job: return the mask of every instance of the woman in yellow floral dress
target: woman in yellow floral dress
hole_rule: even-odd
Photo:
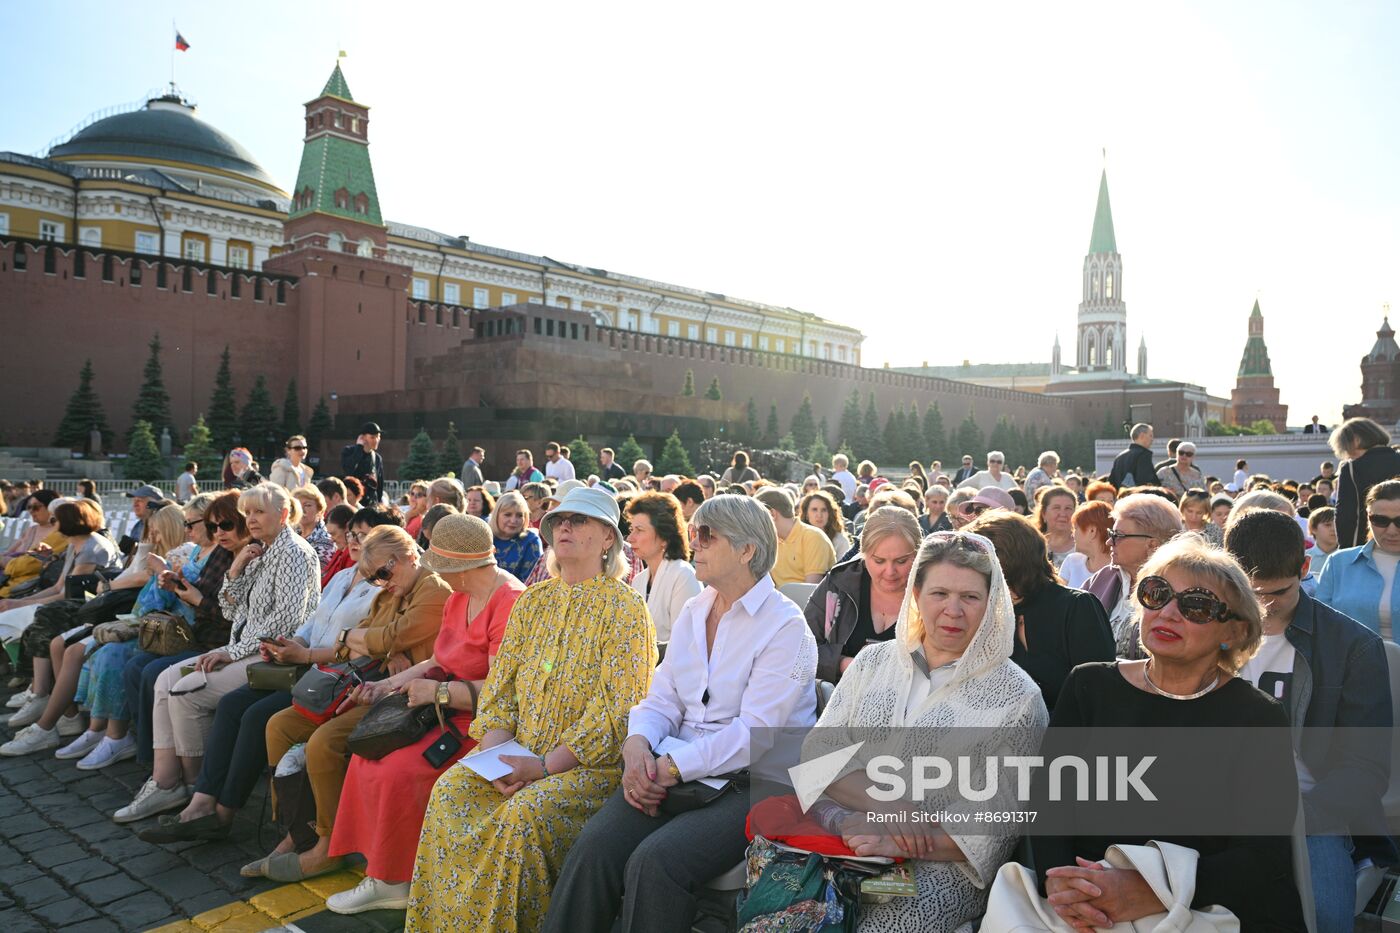
[[[558,573],[519,596],[482,693],[470,734],[486,749],[514,738],[535,755],[502,757],[515,770],[491,783],[464,767],[449,768],[436,783],[426,813],[413,876],[407,925],[409,930],[533,931],[541,926],[555,879],[583,826],[616,789],[621,775],[621,746],[630,709],[647,695],[656,658],[655,632],[642,597],[620,580],[624,571],[616,501],[602,489],[574,488],[545,519],[541,530]]]

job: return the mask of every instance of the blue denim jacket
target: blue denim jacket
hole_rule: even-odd
[[[1336,550],[1327,562],[1314,595],[1317,600],[1361,623],[1376,633],[1380,632],[1378,608],[1385,584],[1372,555],[1376,544],[1372,541],[1363,546]],[[1400,586],[1393,586],[1391,596],[1391,617],[1395,624],[1400,625]]]
[[[1309,833],[1353,832],[1359,851],[1382,863],[1394,863],[1396,853],[1388,839],[1362,839],[1379,833],[1386,823],[1381,801],[1389,785],[1390,747],[1374,740],[1375,734],[1349,731],[1361,727],[1389,729],[1392,725],[1392,706],[1387,660],[1381,639],[1354,620],[1303,593],[1285,635],[1304,663],[1295,665],[1289,708],[1296,753],[1317,783],[1302,795]]]

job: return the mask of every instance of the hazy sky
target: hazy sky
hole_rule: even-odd
[[[1370,348],[1386,301],[1400,309],[1400,55],[1400,3],[998,4],[456,4],[250,3],[237,7],[166,2],[29,4],[8,0],[0,49],[13,82],[0,116],[0,148],[34,153],[96,109],[137,99],[169,78],[172,15],[193,48],[177,58],[177,81],[207,119],[241,141],[286,188],[295,180],[304,103],[320,90],[342,47],[349,87],[371,109],[371,148],[384,216],[496,245],[811,311],[864,329],[866,365],[1047,360],[1057,331],[1071,363],[1082,266],[1105,147],[1132,349],[1146,335],[1152,376],[1186,379],[1228,396],[1246,337],[1247,312],[1258,296],[1277,380],[1295,425],[1315,412],[1331,423],[1359,393],[1359,358]]]

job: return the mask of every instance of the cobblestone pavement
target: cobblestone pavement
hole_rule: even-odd
[[[293,924],[307,933],[336,930],[354,933],[401,929],[404,913],[386,911],[343,917],[324,910],[324,897],[359,882],[358,872],[345,871],[293,885],[240,877],[241,866],[267,853],[276,842],[274,828],[265,822],[260,843],[257,826],[264,818],[265,791],[260,791],[239,816],[229,840],[161,846],[140,841],[136,833],[155,823],[154,818],[132,824],[116,824],[109,814],[128,803],[149,773],[132,760],[95,772],[78,771],[70,761],[56,760],[50,751],[20,758],[0,758],[0,932],[9,933],[62,929],[95,933],[108,930],[257,931]],[[0,717],[0,743],[12,736]]]

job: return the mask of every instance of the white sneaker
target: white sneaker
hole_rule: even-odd
[[[78,736],[87,731],[83,715],[79,713],[72,716],[61,716],[56,726],[59,735],[63,737],[73,737]]]
[[[112,818],[117,822],[122,823],[133,822],[159,813],[183,808],[189,796],[186,786],[182,783],[173,788],[167,789],[159,788],[154,778],[149,778],[141,788],[130,805],[116,810]]]
[[[101,742],[95,744],[75,766],[80,770],[99,770],[112,764],[132,758],[136,753],[136,744],[134,736],[128,736],[122,739],[103,738]]]
[[[397,910],[406,910],[409,905],[410,883],[390,883],[366,876],[355,888],[332,895],[326,901],[328,909],[339,914],[348,915],[370,910],[388,909]]]
[[[18,729],[35,723],[42,715],[48,701],[48,696],[33,696],[14,714],[8,720],[8,724],[11,728]]]
[[[55,753],[55,758],[64,760],[82,758],[103,740],[105,736],[102,732],[85,731],[71,742],[58,749]],[[58,733],[62,735],[61,725]]]
[[[16,693],[9,698],[6,703],[6,708],[16,710],[24,706],[28,701],[34,697],[31,688],[27,687],[22,691]]]
[[[0,756],[12,757],[25,755],[58,747],[60,740],[57,730],[46,730],[36,725],[29,725],[18,733],[12,740],[0,746]]]

